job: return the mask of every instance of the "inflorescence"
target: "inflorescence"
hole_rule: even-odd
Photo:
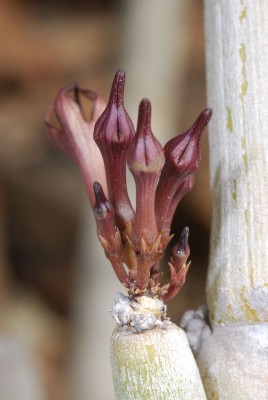
[[[50,138],[70,156],[78,165],[84,179],[90,202],[94,212],[98,235],[107,257],[110,261],[119,280],[128,290],[130,296],[145,295],[159,298],[166,301],[174,297],[183,285],[190,263],[187,261],[190,253],[188,242],[189,228],[184,228],[177,244],[174,246],[169,264],[170,271],[168,284],[161,285],[160,261],[171,238],[170,227],[176,208],[183,197],[192,189],[194,182],[194,174],[200,163],[200,138],[212,115],[212,110],[208,108],[201,113],[191,128],[184,133],[168,141],[163,148],[152,132],[151,127],[151,105],[149,99],[144,99],[140,102],[136,132],[133,124],[124,106],[125,72],[120,69],[115,75],[108,103],[99,95],[74,85],[62,89],[49,109],[46,118],[46,123]],[[134,210],[128,195],[126,179],[126,164],[134,177],[136,188],[136,206]],[[94,102],[90,121],[85,119],[81,103],[81,95]],[[50,119],[54,113],[61,127],[53,126]]]

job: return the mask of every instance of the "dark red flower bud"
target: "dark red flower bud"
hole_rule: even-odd
[[[188,243],[189,233],[189,228],[185,227],[182,232],[179,239],[178,243],[174,246],[172,250],[173,262],[174,267],[177,273],[180,270],[183,264],[186,264],[188,258],[190,254],[190,248]]]
[[[212,110],[207,107],[199,116],[191,128],[183,134],[172,139],[164,146],[166,161],[162,171],[156,193],[156,212],[157,220],[161,219],[163,215],[166,217],[172,200],[179,186],[187,176],[193,173],[198,169],[201,157],[200,146],[200,138],[203,131],[207,125],[212,115]]]
[[[151,105],[149,99],[143,99],[140,104],[137,128],[137,132],[128,154],[128,166],[135,179],[136,187],[136,212],[132,238],[134,245],[139,245],[142,238],[147,245],[152,245],[156,240],[158,236],[157,226],[155,216],[155,192],[161,171],[163,167],[165,159],[164,152],[162,146],[152,133],[151,126]]]
[[[169,287],[167,291],[162,298],[165,302],[172,299],[179,291],[185,283],[186,275],[189,269],[190,263],[187,264],[187,260],[190,254],[190,249],[188,243],[189,232],[189,228],[185,227],[182,232],[178,244],[173,247],[172,253],[173,257],[169,263],[170,273],[169,277],[170,279],[170,283]]]
[[[104,249],[106,256],[110,261],[117,276],[121,283],[128,283],[128,275],[124,267],[122,259],[123,247],[120,233],[119,232],[115,225],[115,222],[113,206],[111,204],[106,198],[104,194],[103,190],[99,182],[94,182],[93,187],[95,195],[96,201],[94,208],[94,212],[97,226],[98,234],[100,240]]]
[[[114,79],[108,104],[105,110],[96,123],[94,131],[94,138],[102,154],[105,166],[108,188],[109,198],[115,210],[115,216],[117,225],[122,233],[130,235],[132,224],[134,217],[134,212],[128,196],[126,182],[126,157],[129,146],[135,134],[133,124],[125,109],[123,101],[125,78],[125,71],[119,70],[116,74]]]
[[[114,238],[116,231],[114,212],[113,206],[107,199],[99,182],[95,181],[93,185],[94,192],[96,201],[94,207],[94,213],[98,230],[98,234],[105,238],[109,242]]]

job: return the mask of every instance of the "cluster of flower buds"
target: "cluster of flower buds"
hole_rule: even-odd
[[[174,213],[181,199],[192,189],[194,182],[194,174],[200,164],[200,137],[212,114],[211,109],[205,109],[188,131],[172,139],[163,147],[152,133],[151,126],[151,105],[148,99],[144,99],[140,102],[136,133],[132,122],[124,106],[125,72],[120,69],[115,75],[108,104],[101,97],[90,91],[82,89],[75,85],[62,89],[49,109],[46,118],[46,123],[51,139],[74,159],[78,165],[83,176],[95,217],[98,235],[107,257],[110,261],[119,280],[128,290],[131,296],[142,295],[155,296],[167,301],[176,295],[184,283],[189,264],[187,260],[190,253],[188,242],[189,228],[184,228],[178,243],[173,249],[170,263],[170,283],[161,286],[160,260],[171,238],[170,227]],[[126,179],[126,165],[134,177],[136,188],[136,206],[134,210],[128,195]],[[81,104],[81,95],[93,101],[92,117],[87,122]],[[51,119],[54,113],[60,125],[58,128],[51,124]]]

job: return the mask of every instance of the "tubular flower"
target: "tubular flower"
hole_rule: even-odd
[[[194,173],[199,167],[201,157],[200,144],[201,135],[208,123],[212,115],[212,110],[207,107],[199,116],[191,128],[183,134],[179,135],[167,142],[164,148],[166,159],[164,167],[161,174],[156,193],[156,216],[159,230],[165,228],[165,218],[169,219],[170,206],[178,189],[186,177]]]
[[[93,131],[96,121],[105,108],[106,104],[105,100],[100,96],[88,90],[81,89],[76,85],[72,85],[60,90],[55,100],[49,108],[45,117],[45,121],[49,135],[52,141],[69,155],[78,165],[84,179],[90,202],[93,208],[95,199],[92,182],[96,180],[100,182],[105,192],[107,193],[107,187],[105,175],[104,164],[101,154],[93,138]],[[84,117],[80,100],[80,95],[82,95],[93,102],[92,112],[88,122]],[[59,129],[50,122],[54,113],[60,126]]]
[[[137,286],[144,289],[146,286],[150,277],[150,270],[154,262],[158,262],[158,251],[161,241],[157,227],[154,208],[155,204],[155,199],[154,195],[165,159],[163,148],[151,131],[151,105],[148,99],[143,99],[140,104],[136,135],[129,150],[128,157],[128,166],[134,178],[136,185],[136,212],[132,236],[132,243],[137,259],[139,265],[136,276]]]
[[[169,264],[170,272],[170,283],[161,285],[160,261],[171,238],[170,227],[174,213],[181,199],[192,189],[194,182],[194,173],[198,168],[200,161],[200,137],[212,115],[211,109],[206,109],[201,113],[192,127],[186,132],[169,141],[163,148],[152,132],[151,127],[151,105],[148,99],[141,100],[136,131],[124,105],[125,73],[120,69],[115,75],[108,104],[99,96],[90,91],[71,86],[61,90],[48,111],[45,120],[51,140],[70,155],[78,165],[83,175],[96,222],[98,236],[106,254],[120,282],[127,288],[130,296],[148,295],[167,301],[174,297],[183,285],[190,264],[187,260],[190,253],[188,242],[189,228],[184,228],[178,243],[173,249]],[[126,164],[134,177],[136,188],[136,211],[132,206],[128,194],[126,180]],[[93,110],[89,122],[84,117],[80,99],[81,94],[93,101]],[[51,122],[53,113],[61,126],[57,128]]]
[[[109,195],[110,200],[114,207],[116,220],[117,224],[121,230],[130,235],[130,232],[134,216],[134,211],[128,196],[126,181],[126,159],[127,151],[135,135],[134,126],[124,107],[124,95],[125,75],[124,71],[120,70],[116,74],[113,83],[109,101],[107,106],[103,113],[97,121],[94,130],[94,139],[98,146],[103,157],[106,172]]]

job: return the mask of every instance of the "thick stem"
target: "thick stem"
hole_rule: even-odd
[[[203,342],[202,347],[197,356],[197,361],[202,379],[206,392],[208,400],[251,400],[255,399],[262,400],[267,400],[268,396],[267,373],[267,355],[268,327],[264,324],[256,324],[252,325],[215,327],[213,333],[207,340]]]
[[[261,1],[250,1],[230,0],[226,2],[206,0],[207,79],[208,87],[208,101],[214,109],[214,117],[209,128],[211,164],[211,180],[213,211],[211,242],[210,265],[207,290],[210,314],[213,323],[235,324],[268,322],[268,311],[267,307],[268,297],[268,244],[268,137],[267,133],[268,123],[268,90],[267,81],[268,59],[268,3]]]
[[[115,296],[115,304],[110,313],[117,323],[111,341],[111,361],[115,392],[116,400],[162,400],[202,400],[206,398],[199,372],[189,346],[185,333],[179,328],[166,319],[166,307],[162,301],[152,297],[142,296],[131,298],[120,293]]]
[[[162,400],[205,400],[206,397],[195,361],[192,354],[184,331],[166,320],[162,328],[157,327],[141,333],[133,333],[130,328],[120,327],[116,327],[112,336],[111,343],[111,360],[116,400],[153,400],[157,399]]]
[[[207,286],[208,304],[213,333],[203,345],[198,356],[198,361],[207,394],[209,399],[230,399],[249,400],[255,398],[262,400],[267,399],[268,389],[267,375],[268,269],[268,139],[267,131],[268,121],[268,98],[267,81],[268,59],[268,3],[264,1],[232,0],[223,1],[215,0],[205,0],[208,103],[213,107],[214,115],[210,128],[211,181],[213,213],[209,272]]]

